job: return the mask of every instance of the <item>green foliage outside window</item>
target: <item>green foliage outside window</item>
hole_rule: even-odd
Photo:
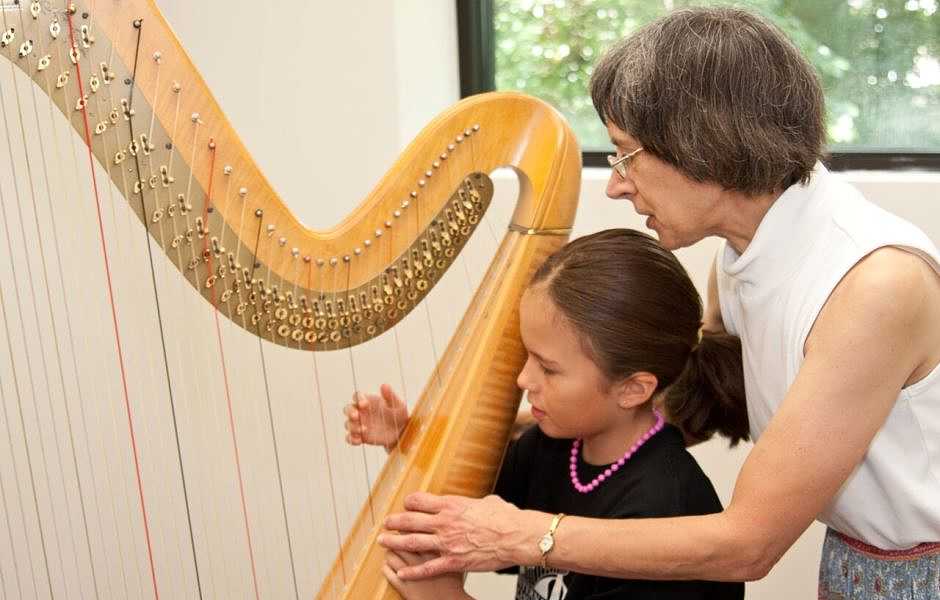
[[[839,152],[940,152],[940,17],[937,0],[749,0],[733,4],[753,10],[774,21],[790,36],[819,71],[826,94],[829,150]],[[496,89],[523,91],[551,102],[570,120],[585,150],[609,150],[608,137],[594,110],[587,90],[593,64],[607,47],[649,21],[674,8],[712,4],[719,2],[672,0],[495,0]]]

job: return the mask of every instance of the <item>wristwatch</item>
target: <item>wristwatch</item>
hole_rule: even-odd
[[[542,536],[538,542],[538,546],[541,552],[541,565],[543,569],[547,568],[547,557],[554,547],[554,534],[561,521],[566,516],[564,513],[560,513],[554,516],[549,529],[547,533]]]

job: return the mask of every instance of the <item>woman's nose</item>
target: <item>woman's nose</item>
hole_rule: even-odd
[[[612,199],[631,199],[636,191],[635,185],[630,177],[625,178],[620,176],[616,171],[612,169],[609,178],[606,190],[606,195]]]

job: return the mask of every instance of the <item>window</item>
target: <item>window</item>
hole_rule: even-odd
[[[750,0],[736,3],[765,15],[785,31],[819,71],[826,95],[828,141],[832,168],[940,168],[940,17],[937,0]],[[594,62],[609,45],[672,8],[718,3],[671,0],[457,0],[460,35],[462,95],[491,90],[519,90],[544,99],[560,110],[570,121],[584,148],[586,165],[606,165],[604,157],[609,151],[608,135],[596,115],[587,90]]]

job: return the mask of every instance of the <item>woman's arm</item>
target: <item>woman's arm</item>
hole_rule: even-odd
[[[883,248],[859,263],[839,284],[819,316],[807,342],[803,366],[776,415],[748,457],[736,483],[732,501],[725,511],[712,515],[660,519],[606,520],[567,517],[558,529],[549,565],[579,572],[620,578],[750,580],[762,578],[828,503],[859,462],[890,411],[902,386],[927,373],[936,360],[937,329],[940,324],[940,281],[923,261],[899,250]],[[412,533],[384,534],[382,542],[390,548],[437,551],[441,557],[398,572],[404,580],[455,570],[490,570],[513,564],[533,565],[539,562],[538,540],[548,529],[551,515],[515,509],[493,497],[477,500],[416,494],[405,503],[411,512],[388,517],[387,528]]]

